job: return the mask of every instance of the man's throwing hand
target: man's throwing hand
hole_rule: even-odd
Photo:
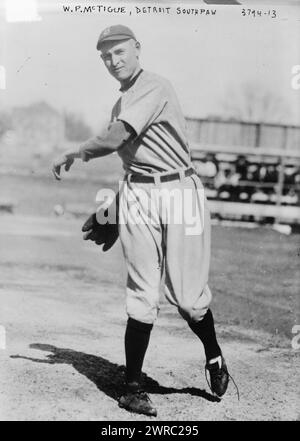
[[[62,166],[64,166],[65,170],[65,171],[69,171],[74,161],[74,154],[70,153],[65,153],[57,158],[53,163],[52,170],[54,176],[57,180],[61,180],[60,171]]]

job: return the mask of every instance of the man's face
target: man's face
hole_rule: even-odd
[[[131,78],[136,71],[139,66],[139,58],[140,47],[139,43],[132,39],[128,40],[116,41],[108,41],[104,43],[101,49],[101,57],[108,70],[112,76],[121,82],[125,81]]]

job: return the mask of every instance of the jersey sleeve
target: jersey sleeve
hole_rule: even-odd
[[[146,85],[133,96],[128,103],[124,105],[118,117],[118,119],[130,125],[134,130],[137,136],[140,136],[148,127],[159,119],[163,112],[168,100],[167,95],[163,86],[155,83]]]
[[[113,152],[117,150],[122,147],[124,143],[128,142],[130,139],[135,137],[134,130],[126,122],[120,121],[116,121],[118,122],[111,123],[107,129],[103,134],[90,139],[80,146],[79,151],[80,156],[83,161],[87,161],[94,158],[100,157]]]

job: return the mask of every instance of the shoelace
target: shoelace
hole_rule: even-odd
[[[140,396],[143,399],[148,402],[151,402],[150,398],[146,392],[144,391],[138,391],[134,392],[131,392],[132,396],[130,400],[130,404],[136,397],[136,396]]]
[[[149,396],[145,391],[142,391],[138,392],[139,395],[148,402],[149,402],[151,401]]]
[[[235,381],[231,375],[227,372],[229,377],[232,381],[235,387],[237,393],[238,401],[240,401],[240,398],[239,389]],[[207,375],[207,370],[205,367],[205,375],[207,383],[212,393],[214,393],[212,389],[211,385],[208,380]],[[217,375],[219,376],[217,377],[221,377],[221,368],[220,371]]]

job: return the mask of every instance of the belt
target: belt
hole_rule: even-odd
[[[154,176],[145,175],[133,174],[129,175],[129,179],[131,182],[142,183],[155,183],[157,180],[161,182],[167,182],[176,180],[180,180],[181,176],[186,177],[190,176],[195,173],[194,167],[190,167],[190,168],[183,171],[184,172],[179,172],[171,173],[164,175],[156,175],[156,179]]]

